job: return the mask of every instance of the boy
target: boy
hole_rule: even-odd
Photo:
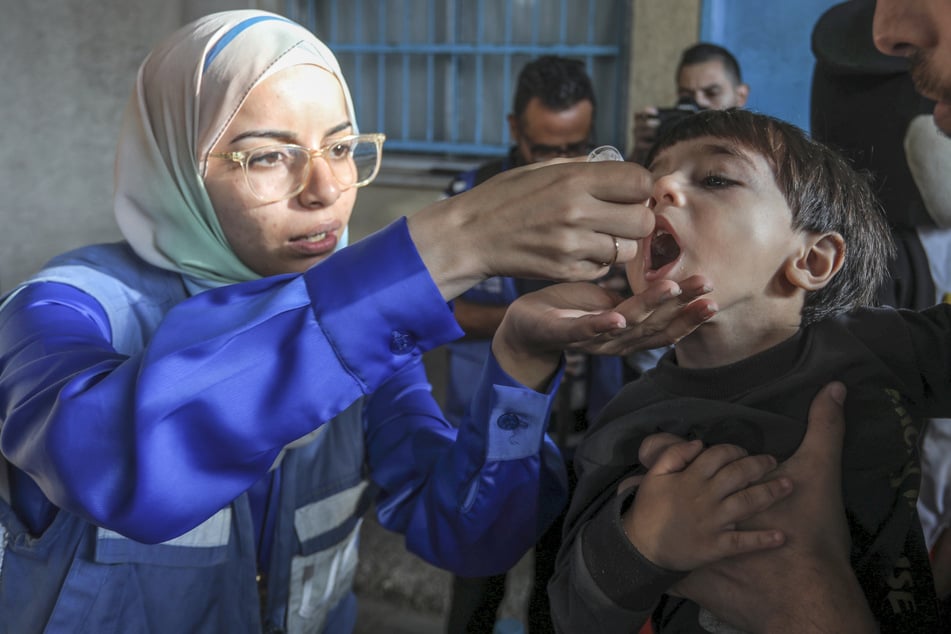
[[[846,439],[842,458],[843,494],[851,537],[851,564],[882,631],[929,632],[942,628],[926,550],[915,508],[919,475],[916,440],[926,417],[951,414],[951,307],[939,306],[920,313],[869,308],[892,247],[882,214],[867,184],[840,157],[787,123],[743,110],[703,111],[682,121],[656,147],[649,165],[656,180],[650,205],[655,213],[655,232],[639,245],[644,256],[627,264],[628,281],[636,294],[660,279],[680,280],[700,272],[711,280],[718,314],[683,340],[647,376],[624,387],[593,426],[575,456],[579,480],[565,524],[565,537],[551,589],[561,631],[596,631],[595,621],[616,622],[629,616],[632,633],[652,615],[655,631],[727,632],[736,630],[677,594],[677,584],[693,570],[720,560],[713,546],[718,535],[740,538],[743,517],[729,516],[730,496],[759,478],[736,476],[746,452],[787,459],[802,441],[808,406],[821,385],[841,379],[848,387]],[[662,471],[637,463],[642,439],[658,430],[701,441],[706,445],[738,445],[734,453],[705,451],[697,442],[682,470]],[[777,539],[763,530],[761,539]]]

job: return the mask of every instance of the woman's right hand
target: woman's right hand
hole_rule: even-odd
[[[629,261],[637,255],[637,240],[654,231],[653,213],[644,205],[651,193],[652,179],[648,171],[632,163],[616,161],[594,162],[563,160],[527,166],[506,171],[465,193],[442,200],[414,214],[408,221],[411,236],[427,268],[446,300],[452,299],[483,279],[497,275],[561,281],[593,280],[606,274],[611,263]]]

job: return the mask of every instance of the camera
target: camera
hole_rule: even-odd
[[[659,123],[656,133],[655,138],[659,139],[671,128],[678,122],[684,118],[703,109],[696,102],[691,96],[684,96],[679,99],[675,106],[667,108],[659,108],[657,116]]]

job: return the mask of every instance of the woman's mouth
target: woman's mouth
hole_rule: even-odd
[[[301,256],[306,257],[312,257],[326,254],[333,251],[337,246],[338,239],[335,233],[331,230],[324,230],[308,234],[294,237],[289,242],[291,248]]]
[[[319,232],[312,234],[308,235],[298,239],[305,242],[318,242],[325,239],[327,235],[327,232]]]

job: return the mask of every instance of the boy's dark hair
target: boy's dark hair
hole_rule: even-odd
[[[519,73],[514,99],[513,113],[519,122],[530,100],[537,97],[545,107],[556,112],[565,110],[584,100],[591,101],[593,112],[596,104],[592,83],[582,61],[551,55],[540,57],[526,64]]]
[[[701,42],[690,47],[682,52],[676,71],[678,78],[683,67],[699,64],[714,60],[719,60],[735,86],[743,82],[739,63],[733,54],[725,48],[711,43]]]
[[[836,151],[810,138],[799,127],[769,116],[735,108],[721,111],[707,110],[686,117],[675,125],[657,143],[648,157],[648,166],[660,151],[679,142],[707,136],[729,141],[764,157],[770,166],[776,183],[792,212],[792,227],[797,230],[821,233],[838,232],[845,242],[845,256],[843,266],[824,288],[807,293],[802,313],[803,326],[859,306],[872,305],[878,289],[885,279],[887,262],[894,254],[893,242],[883,211],[872,189],[870,175],[857,171]]]

